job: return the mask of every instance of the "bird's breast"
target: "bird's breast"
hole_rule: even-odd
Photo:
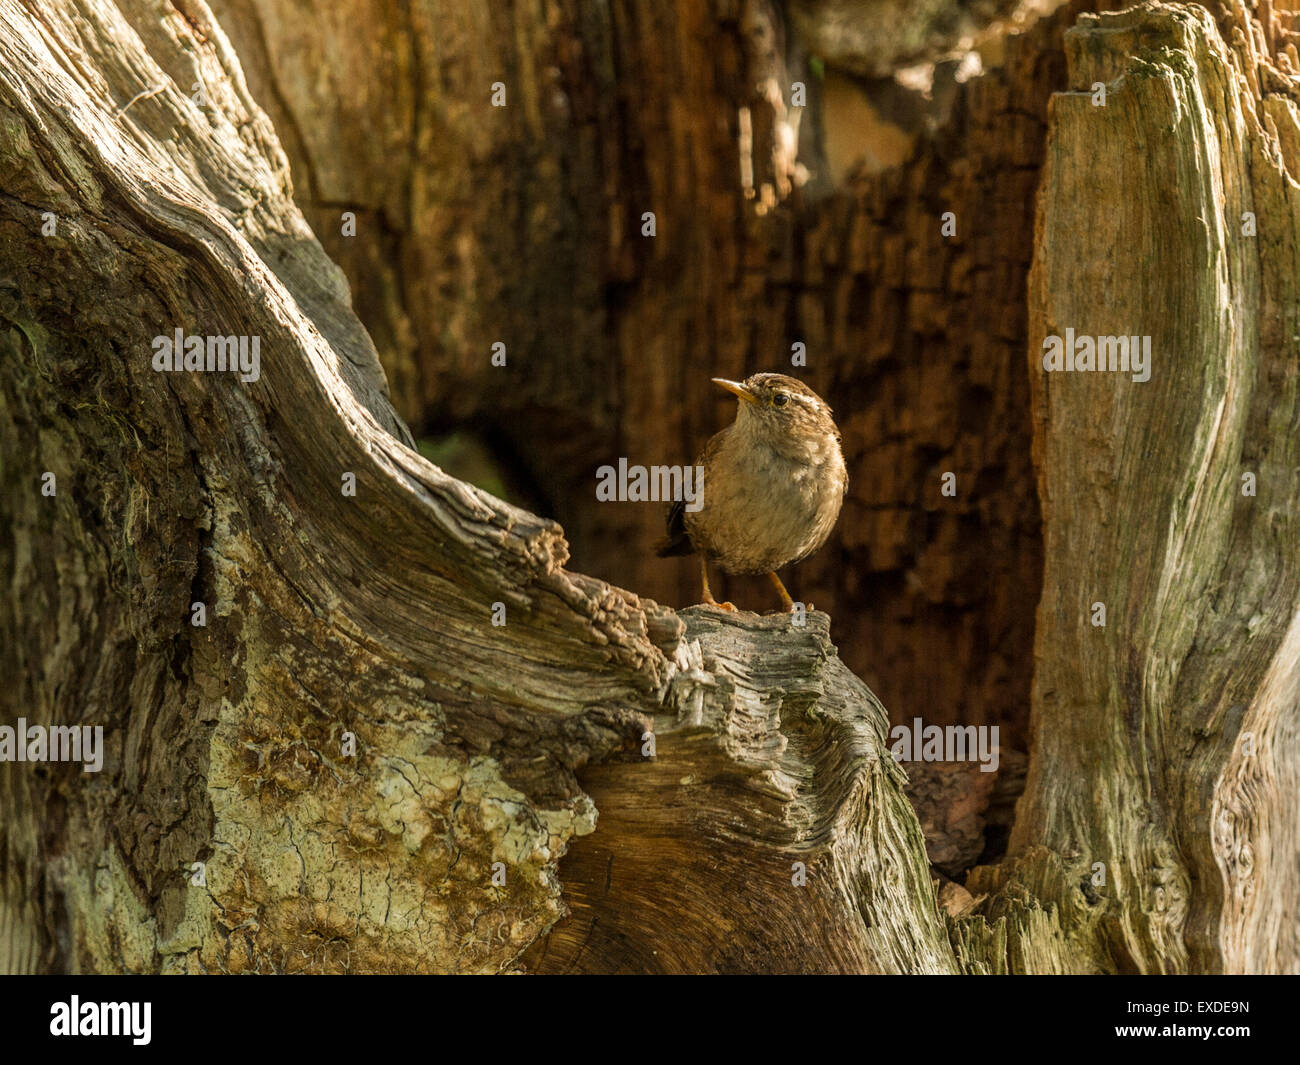
[[[825,543],[838,516],[846,484],[846,472],[838,445],[832,436],[809,445],[802,454],[785,454],[759,441],[730,435],[705,462],[703,504],[695,514],[686,514],[686,529],[694,544],[732,573],[757,573],[774,570],[806,557]]]

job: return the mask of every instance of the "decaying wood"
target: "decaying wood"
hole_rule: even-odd
[[[560,529],[448,478],[412,451],[342,283],[292,205],[275,133],[249,98],[221,30],[196,4],[159,20],[153,4],[18,5],[0,2],[0,158],[6,183],[2,450],[13,541],[5,560],[6,718],[105,725],[109,751],[103,773],[2,766],[5,958],[24,967],[143,971],[503,971],[562,914],[556,864],[575,836],[592,832],[598,814],[574,774],[605,761],[649,787],[675,782],[694,821],[677,846],[692,864],[659,875],[669,912],[714,906],[761,847],[788,888],[753,905],[791,931],[769,945],[765,923],[732,936],[737,959],[709,955],[703,942],[679,963],[702,968],[952,968],[916,825],[892,761],[880,757],[881,708],[832,656],[822,615],[798,633],[760,622],[741,648],[685,640],[674,612],[567,570]],[[259,380],[153,370],[151,338],[176,328],[262,338]],[[687,753],[702,783],[688,787],[672,756],[640,757],[643,733],[663,719],[662,746]],[[810,674],[787,706],[760,678],[783,659]],[[726,865],[703,850],[721,820],[736,850]],[[810,887],[791,885],[793,861],[807,861]],[[776,726],[780,714],[800,722],[791,744]],[[181,89],[197,77],[206,91],[203,107]],[[56,474],[57,495],[40,495],[43,470]],[[207,626],[190,624],[194,602],[207,605]],[[54,236],[41,234],[45,211],[58,219]],[[355,473],[355,498],[340,488]]]
[[[926,843],[928,861],[948,876],[960,877],[978,862],[986,847],[986,814],[997,779],[996,772],[986,772],[974,761],[931,762],[917,761],[904,764],[908,779],[907,796],[917,815]]]
[[[698,601],[697,567],[653,555],[664,524],[659,508],[595,500],[594,470],[621,457],[643,465],[687,462],[732,413],[707,378],[781,369],[796,373],[836,408],[851,479],[843,520],[826,548],[790,573],[792,594],[831,612],[840,654],[901,721],[1003,725],[1003,742],[1026,746],[1035,602],[1040,594],[1041,539],[1032,465],[1024,287],[1033,248],[1033,203],[1049,94],[1065,85],[1061,33],[1076,17],[1068,10],[1006,43],[1003,67],[965,85],[944,127],[921,141],[909,166],[823,194],[826,148],[817,117],[838,77],[831,59],[822,78],[808,62],[808,47],[766,0],[620,0],[558,4],[555,11],[446,0],[335,0],[306,9],[280,0],[212,0],[258,100],[270,114],[292,164],[295,198],[328,253],[352,279],[357,312],[375,341],[401,415],[421,436],[455,428],[492,441],[540,511],[562,523],[577,569],[674,606]],[[721,578],[717,592],[745,607],[768,603],[763,579]],[[780,140],[794,133],[811,184],[778,193],[790,167]],[[880,5],[899,34],[938,5]],[[809,94],[802,116],[787,106],[796,80]],[[957,216],[955,239],[939,234],[944,210]],[[507,107],[490,107],[492,84],[507,86]],[[807,367],[791,367],[793,343],[806,344]],[[942,473],[955,473],[957,496],[940,495]],[[641,237],[643,212],[655,213],[657,236]],[[490,363],[494,343],[506,344],[507,366]],[[343,234],[343,212],[356,214],[356,235]],[[750,163],[753,198],[741,189]],[[829,131],[852,142],[857,128]]]
[[[226,33],[200,0],[0,0],[0,474],[5,481],[0,628],[4,718],[105,725],[105,769],[0,764],[0,963],[13,970],[198,971],[1296,971],[1298,723],[1297,423],[1294,44],[1279,17],[1155,4],[1100,18],[1057,16],[957,99],[953,121],[979,131],[1008,121],[1017,135],[971,134],[969,159],[923,145],[909,168],[830,201],[801,239],[820,273],[785,276],[835,351],[862,337],[861,296],[871,295],[877,395],[853,358],[836,371],[870,441],[910,415],[896,360],[967,322],[981,341],[940,366],[977,371],[999,421],[1032,408],[1033,471],[1042,508],[1043,589],[1035,625],[1031,763],[1006,859],[937,894],[879,702],[835,654],[829,618],[676,612],[568,568],[562,528],[454,480],[415,453],[344,282],[293,202],[286,154],[245,80]],[[504,141],[451,99],[468,155],[545,141],[580,111],[582,136],[538,157],[595,176],[609,150],[647,160],[641,184],[603,188],[603,213],[550,216],[548,189],[475,191],[473,169],[415,173],[370,155],[391,219],[422,219],[414,246],[408,309],[429,297],[437,313],[377,335],[407,350],[458,350],[429,409],[458,420],[517,385],[509,416],[549,397],[553,468],[589,469],[597,433],[560,415],[601,394],[596,422],[641,425],[665,409],[683,438],[704,427],[703,408],[671,407],[685,381],[620,384],[679,344],[718,340],[717,371],[742,364],[790,305],[732,302],[717,276],[757,277],[769,240],[740,209],[732,161],[692,134],[745,99],[743,41],[702,4],[622,8],[607,51],[564,53],[563,84],[590,83],[582,98],[525,94]],[[573,359],[537,359],[534,374],[490,382],[479,354],[513,293],[509,274],[475,275],[476,247],[445,212],[445,184],[488,233],[491,214],[531,202],[507,259],[550,232],[558,276],[519,300],[512,326],[543,354],[563,334]],[[1063,329],[1153,336],[1152,380],[1041,372],[1041,338]],[[153,371],[151,339],[175,330],[261,337],[260,379]],[[1005,508],[1004,547],[1037,537],[1025,426],[997,435],[969,445]],[[470,75],[419,50],[502,36],[493,18],[412,4],[415,34],[381,20],[399,56],[452,80]],[[955,249],[937,240],[935,183],[1013,223],[1038,196],[1028,302],[1020,295],[1028,240],[972,230]],[[954,554],[962,523],[945,517],[925,556],[942,589],[930,602],[969,601],[979,553]],[[700,53],[687,67],[621,72],[613,42],[644,31]],[[859,571],[908,573],[903,533],[847,510],[848,546],[892,555]],[[1033,546],[1000,563],[1003,639],[1037,587]],[[692,236],[633,253],[621,230],[646,202]],[[427,96],[398,81],[392,126],[432,137]],[[304,178],[319,219],[348,176],[332,155]],[[915,359],[914,388],[960,412],[959,387]],[[281,98],[272,108],[294,151],[324,143]],[[679,68],[702,71],[689,113],[664,88]],[[685,280],[700,291],[689,309],[636,295],[646,285],[670,293]],[[507,37],[535,60],[550,56],[541,25]],[[591,350],[621,353],[594,386],[583,377]],[[896,479],[916,472],[913,437],[888,459]],[[932,649],[907,667],[948,677],[956,667]],[[983,693],[1014,690],[1001,664],[980,678]],[[963,446],[941,412],[930,427],[948,450]],[[869,624],[837,609],[833,629],[859,637]],[[615,83],[645,93],[637,122]],[[668,132],[658,143],[631,136],[643,121]],[[554,290],[554,317],[529,315]],[[873,653],[902,646],[901,625]]]
[[[600,811],[599,831],[564,864],[565,897],[574,913],[525,957],[530,970],[540,972],[955,972],[954,961],[936,905],[919,827],[900,785],[904,777],[888,751],[884,708],[838,659],[828,639],[828,617],[814,612],[803,629],[792,628],[789,616],[724,615],[701,607],[682,612],[687,627],[662,715],[656,717],[657,758],[634,772],[614,761],[588,771],[582,781]],[[812,912],[825,924],[810,949],[806,919]]]
[[[1280,33],[1266,49],[1252,24],[1226,19],[1227,45],[1209,14],[1197,6],[1148,5],[1125,13],[1084,18],[1066,37],[1072,90],[1053,97],[1047,160],[1038,199],[1037,254],[1030,285],[1030,379],[1034,384],[1035,458],[1044,513],[1046,566],[1036,628],[1035,731],[1027,789],[1013,831],[1010,863],[980,882],[1013,882],[1046,899],[1059,892],[1061,923],[1097,958],[1138,971],[1300,970],[1300,825],[1294,812],[1300,753],[1293,741],[1300,719],[1300,441],[1293,429],[1300,417],[1300,355],[1297,82],[1269,60],[1288,40]],[[1138,384],[1122,373],[1042,373],[1043,338],[1069,328],[1088,335],[1126,333],[1152,337],[1150,381]],[[1092,897],[1088,885],[1098,862],[1105,866],[1106,885]],[[1106,605],[1106,627],[1089,624],[1094,602]],[[1108,85],[1105,107],[1094,106],[1094,84]]]
[[[791,18],[808,39],[809,45],[819,57],[855,74],[883,78],[891,77],[898,68],[943,56],[955,49],[963,37],[968,38],[994,19],[1010,15],[1019,7],[1027,7],[1018,0],[919,0],[789,0]]]

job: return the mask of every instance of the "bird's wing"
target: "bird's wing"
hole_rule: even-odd
[[[667,524],[667,536],[656,543],[655,547],[656,553],[660,558],[677,555],[689,555],[694,551],[684,526],[684,500],[673,501],[668,511]]]
[[[693,554],[696,549],[690,540],[684,525],[685,499],[672,502],[667,513],[667,536],[655,544],[656,554],[660,557]],[[707,467],[720,446],[728,429],[724,429],[712,437],[707,443],[702,454],[696,461],[695,465],[702,468]]]

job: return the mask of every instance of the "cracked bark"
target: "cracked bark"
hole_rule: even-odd
[[[0,627],[5,719],[106,725],[105,771],[0,764],[0,961],[9,969],[169,971],[1296,971],[1296,853],[1297,604],[1295,299],[1294,115],[1288,26],[1155,4],[1070,31],[1067,74],[1047,119],[1020,387],[1032,388],[1034,463],[1043,506],[1044,580],[1036,626],[1033,751],[1007,861],[972,873],[967,908],[941,915],[917,823],[885,746],[885,711],[835,654],[825,614],[794,630],[787,619],[675,611],[568,569],[562,529],[450,478],[414,453],[344,283],[293,203],[286,158],[221,29],[199,0],[161,10],[143,0],[0,0],[0,347],[0,473],[5,479]],[[1158,343],[1150,384],[1040,377],[1037,342],[1059,325],[1100,333],[1098,290]],[[152,372],[150,338],[175,328],[263,338],[260,381]],[[973,114],[983,93],[1045,97],[1054,64],[1026,63],[969,89]],[[1242,240],[1233,221],[1246,209],[1258,215],[1260,236]],[[1086,606],[1106,600],[1111,624],[1092,631]],[[1111,84],[1104,114],[1085,93],[1098,78]],[[1260,484],[1256,498],[1237,494],[1245,461]],[[1136,175],[1131,185],[1098,186],[1096,173]],[[189,625],[192,602],[208,604],[208,626]],[[57,474],[57,496],[39,494],[44,470]],[[193,861],[206,862],[206,887],[190,884]],[[356,498],[340,493],[342,473],[357,474]],[[1032,44],[1059,39],[1057,19]]]
[[[646,776],[671,767],[640,758],[641,735],[656,720],[674,744],[674,704],[725,717],[742,709],[693,690],[719,686],[674,612],[566,569],[561,529],[447,477],[408,448],[410,436],[391,408],[374,350],[348,305],[346,288],[291,202],[283,152],[249,96],[222,32],[197,3],[160,19],[149,3],[18,5],[0,3],[4,257],[3,472],[33,487],[52,470],[58,494],[21,491],[6,497],[4,649],[14,683],[5,693],[6,719],[105,724],[108,754],[102,774],[4,764],[4,956],[12,968],[149,971],[504,971],[562,914],[556,864],[574,837],[593,831],[596,813],[576,774],[603,763]],[[904,845],[869,862],[930,898],[929,919],[902,921],[877,947],[825,941],[826,957],[857,965],[897,965],[920,934],[932,959],[944,950],[920,841],[894,767],[872,742],[855,742],[841,780],[816,782],[774,729],[780,700],[729,726],[750,760],[715,744],[713,775],[694,788],[700,808],[763,793],[774,825],[787,807],[835,810],[848,820],[897,816]],[[153,371],[151,339],[176,327],[262,338],[260,380]],[[790,887],[768,908],[792,929],[815,925],[822,909],[852,919],[855,894],[839,897],[829,879],[807,891]],[[788,834],[767,847],[787,881],[793,856],[837,862],[837,876],[856,886],[863,855]],[[821,617],[805,632],[771,637],[809,671],[836,668]],[[851,729],[884,724],[861,687],[831,696]],[[764,926],[734,940],[750,963],[764,958]],[[869,813],[858,803],[872,781],[885,795]],[[190,626],[191,603],[207,604],[208,626]],[[207,96],[200,107],[183,88],[198,78]],[[54,236],[42,236],[43,209],[58,217]],[[206,884],[191,883],[191,862],[206,863]],[[341,494],[343,474],[356,474],[356,498]],[[505,604],[507,625],[491,625],[492,604]],[[807,951],[799,967],[821,966],[822,951]]]
[[[902,169],[819,196],[797,192],[760,217],[761,188],[788,184],[791,161],[769,93],[802,79],[811,97],[798,126],[799,157],[824,184],[816,132],[820,86],[802,42],[767,0],[663,3],[556,4],[551,20],[439,0],[347,0],[305,13],[281,0],[215,0],[258,97],[285,138],[305,217],[352,281],[358,313],[374,338],[400,413],[420,436],[458,428],[489,441],[544,511],[562,523],[578,569],[669,604],[691,604],[699,595],[696,567],[653,556],[663,516],[638,503],[597,503],[591,488],[595,466],[626,456],[645,464],[684,462],[727,416],[706,378],[788,367],[792,342],[807,344],[808,368],[797,371],[839,411],[851,476],[846,516],[827,549],[790,573],[793,594],[831,610],[841,653],[903,723],[923,711],[928,721],[1001,725],[1008,745],[1026,746],[1033,628],[1025,603],[1038,599],[1042,558],[1030,452],[1029,388],[1021,368],[1028,321],[1023,292],[1032,251],[1033,193],[1044,142],[1046,101],[1063,80],[1062,17],[1008,42],[1007,66],[968,86],[951,118]],[[741,109],[753,127],[753,200],[739,190]],[[719,592],[743,605],[767,602],[765,583],[720,577]],[[941,240],[935,218],[946,209],[958,214],[958,240]],[[480,107],[496,79],[508,84],[507,108]],[[485,358],[496,341],[508,345],[505,374]],[[640,215],[655,211],[659,238],[640,238]],[[943,471],[957,474],[957,500],[938,495]],[[340,234],[341,210],[358,211],[356,237]]]

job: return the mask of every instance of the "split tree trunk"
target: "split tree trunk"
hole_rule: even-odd
[[[1007,861],[972,873],[977,898],[956,918],[941,913],[878,701],[835,657],[825,614],[797,630],[785,619],[673,611],[567,569],[562,530],[449,478],[414,453],[344,284],[292,202],[285,153],[248,91],[226,36],[201,3],[0,1],[0,458],[5,485],[4,720],[104,724],[110,758],[97,776],[70,766],[1,765],[0,963],[8,969],[219,971],[1297,971],[1297,756],[1296,387],[1295,132],[1286,31],[1179,7],[1145,7],[1070,31],[1068,81],[1051,84],[1063,15],[1020,43],[1006,71],[972,83],[962,98],[975,147],[981,122],[1021,121],[1013,101],[1053,98],[1042,174],[1029,110],[1019,205],[1039,192],[1026,354],[1014,321],[982,325],[1016,356],[985,391],[1030,396],[1045,568],[1036,635],[1032,765]],[[983,286],[1021,300],[978,267],[982,248],[1017,246],[976,229],[982,183],[1004,167],[920,146],[912,167],[861,191],[863,205],[891,188],[910,227],[892,239],[842,205],[859,265],[826,284],[827,306],[889,305],[886,262],[923,272],[943,249],[918,176],[959,190],[971,207],[972,270],[916,288],[889,335],[908,337],[916,306],[955,296],[975,323]],[[1155,342],[1152,381],[1041,373],[1040,339],[1070,326],[1080,333],[1149,333]],[[175,330],[262,338],[261,379],[153,371],[151,339]],[[664,180],[738,218],[734,171],[688,137]],[[644,418],[690,386],[655,378],[677,390],[609,390],[604,417]],[[613,300],[609,270],[574,252],[575,305]],[[588,103],[607,109],[611,86],[655,86],[611,49]],[[475,404],[489,364],[468,344],[445,403]],[[565,411],[589,397],[560,362],[530,366]],[[750,242],[725,225],[690,239],[739,265]],[[470,255],[449,275],[408,260],[410,285],[469,284]],[[399,167],[398,202],[415,204],[439,178]],[[849,406],[902,418],[907,405],[849,391]],[[646,303],[617,326],[657,344]],[[668,332],[724,305],[715,287]],[[999,567],[1024,572],[1010,547],[1028,526],[1012,521]],[[611,222],[610,256],[632,256],[632,236]],[[426,41],[456,40],[455,20],[425,23]],[[675,270],[673,243],[654,244],[653,270]],[[728,71],[725,48],[689,70]],[[1090,626],[1092,602],[1107,604],[1107,627]],[[1240,495],[1241,472],[1256,473],[1257,496]],[[1108,83],[1106,108],[1093,108],[1089,88]],[[1242,212],[1255,213],[1259,235],[1241,236]],[[940,374],[926,390],[960,391]]]
[[[953,968],[917,826],[883,742],[879,704],[834,660],[822,615],[801,632],[757,620],[740,640],[704,631],[688,641],[674,612],[562,568],[567,552],[559,528],[451,480],[416,454],[388,403],[374,350],[348,307],[346,290],[289,199],[283,154],[250,97],[220,28],[195,4],[159,20],[153,3],[93,4],[73,20],[64,4],[19,6],[0,2],[5,247],[3,441],[10,536],[5,549],[6,720],[105,726],[108,761],[94,777],[73,766],[3,765],[6,967],[149,971],[504,971],[562,915],[556,864],[575,836],[593,832],[597,813],[574,773],[607,760],[678,797],[677,851],[695,854],[695,875],[659,900],[675,912],[715,906],[741,865],[755,874],[754,920],[732,929],[729,962],[701,938],[662,955],[675,968]],[[151,339],[184,331],[261,338],[261,378],[154,372]],[[733,860],[710,863],[700,847],[715,832],[732,840]],[[641,755],[647,732],[693,767]],[[776,722],[801,715],[808,740],[791,743]],[[795,861],[808,866],[807,887],[793,887]],[[733,676],[714,659],[727,652],[740,660]],[[207,96],[201,108],[185,90],[197,79]],[[206,606],[207,626],[191,625],[193,603]],[[43,472],[55,474],[56,494],[41,495]]]
[[[1042,564],[1024,347],[1027,324],[1024,288],[1032,251],[1033,204],[1048,95],[1063,86],[1062,16],[1026,40],[1011,39],[1006,69],[970,85],[940,133],[920,143],[908,167],[829,191],[824,160],[839,129],[823,130],[817,117],[824,86],[807,54],[868,67],[918,59],[934,3],[908,18],[885,3],[896,37],[871,31],[867,55],[849,56],[863,41],[803,40],[768,0],[621,0],[530,6],[437,0],[333,0],[307,10],[283,0],[216,0],[213,4],[291,158],[296,200],[329,254],[352,279],[357,311],[376,343],[400,413],[420,437],[459,428],[491,442],[534,506],[562,523],[578,569],[674,606],[699,601],[694,562],[656,558],[651,546],[665,531],[658,507],[596,501],[594,470],[603,463],[679,464],[691,460],[732,411],[707,378],[786,369],[805,380],[837,409],[851,475],[844,519],[827,548],[787,574],[792,593],[831,612],[843,658],[902,720],[1001,724],[1007,745],[1026,748],[1033,625]],[[756,610],[773,603],[765,580],[719,577],[719,592]],[[814,183],[795,188],[787,138],[794,138]],[[797,80],[809,93],[801,121],[785,105]],[[941,238],[939,215],[956,212],[957,239]],[[792,368],[792,344],[805,344],[807,368]],[[507,107],[490,107],[491,86],[505,85]],[[957,496],[941,495],[943,473],[956,474]],[[489,360],[496,342],[506,345],[506,368]],[[655,214],[656,237],[642,237],[644,213]],[[356,214],[356,235],[344,235],[344,212]],[[798,4],[799,19],[814,18],[819,4]]]

